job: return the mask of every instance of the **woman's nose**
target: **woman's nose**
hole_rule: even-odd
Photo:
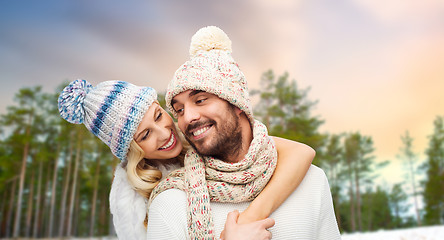
[[[157,138],[158,139],[161,141],[163,141],[168,140],[171,134],[171,129],[166,126],[165,124],[160,123],[156,125],[156,132],[154,132],[158,135]]]

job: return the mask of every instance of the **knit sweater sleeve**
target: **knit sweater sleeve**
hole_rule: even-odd
[[[337,223],[334,210],[332,198],[328,181],[326,175],[322,170],[322,176],[323,186],[321,197],[322,201],[321,202],[321,208],[319,220],[319,228],[318,235],[316,239],[325,240],[337,239],[341,239],[341,238]]]
[[[161,193],[154,199],[149,208],[147,232],[147,239],[149,240],[153,239],[160,240],[178,240],[189,239],[186,225],[187,219],[186,212],[187,214],[186,205],[187,201],[185,192],[175,189],[170,189]]]

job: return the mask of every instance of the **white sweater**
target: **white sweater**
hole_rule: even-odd
[[[322,169],[312,165],[298,188],[290,196],[270,217],[274,219],[276,223],[275,226],[269,229],[272,233],[273,239],[322,239],[329,240],[341,238],[336,221],[328,181]],[[186,206],[187,202],[185,193],[179,190],[171,189],[162,193],[154,199],[150,207],[148,220],[147,239],[165,240],[180,239],[189,239],[187,231],[187,225]],[[238,203],[223,203],[211,202],[212,213],[215,226],[216,236],[218,237],[224,226],[227,214],[236,209],[243,212],[248,206],[250,202]]]

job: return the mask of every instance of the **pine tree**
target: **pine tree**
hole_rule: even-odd
[[[372,191],[370,187],[362,194],[362,207],[361,205],[363,215],[362,222],[363,230],[368,231],[373,231],[379,229],[386,229],[392,227],[392,221],[393,217],[391,213],[390,205],[389,194],[380,187],[376,186],[376,191]]]
[[[42,120],[41,107],[43,99],[43,95],[41,91],[41,87],[28,88],[22,88],[15,96],[15,101],[17,102],[17,106],[12,106],[8,107],[7,114],[1,116],[2,125],[10,127],[12,133],[8,138],[11,147],[15,148],[21,152],[21,163],[19,175],[17,202],[16,206],[12,236],[15,237],[19,237],[21,233],[19,229],[23,229],[22,224],[22,217],[23,201],[25,186],[26,175],[28,164],[28,160],[31,164],[33,158],[31,156],[32,146],[33,142],[37,141],[40,133]]]
[[[407,203],[406,205],[407,198],[408,198],[406,194],[403,190],[401,184],[397,184],[393,185],[392,190],[389,196],[390,205],[392,210],[393,218],[393,223],[392,223],[394,228],[398,228],[402,227],[403,223],[401,215],[405,214],[407,212],[408,208]]]
[[[427,160],[424,166],[426,170],[426,178],[423,183],[424,189],[423,197],[425,206],[424,207],[425,212],[424,219],[424,223],[428,225],[435,224],[444,224],[444,121],[442,116],[438,116],[434,122],[434,130],[433,134],[429,136],[429,145],[426,151]]]
[[[73,236],[73,225],[75,222],[73,221],[75,212],[74,211],[74,207],[76,198],[78,195],[76,194],[78,181],[79,172],[81,161],[82,155],[83,141],[83,135],[82,131],[84,127],[79,125],[76,125],[77,132],[76,141],[76,151],[74,163],[74,167],[72,184],[71,191],[70,200],[67,218],[68,216],[67,222],[68,220],[66,234],[68,236]],[[78,213],[77,210],[76,213]]]
[[[36,237],[52,236],[57,230],[62,237],[66,234],[87,236],[89,228],[92,235],[99,234],[103,235],[110,232],[110,216],[108,198],[114,166],[118,163],[112,155],[108,147],[82,126],[70,124],[61,118],[58,112],[57,101],[58,93],[50,95],[42,92],[40,87],[21,89],[16,95],[17,105],[8,107],[7,113],[0,116],[0,198],[0,238],[24,235]],[[90,186],[85,183],[89,181],[95,182]],[[94,217],[93,213],[97,215],[100,211],[100,218]],[[71,228],[68,232],[67,225]]]
[[[322,156],[321,167],[325,171],[329,181],[333,200],[335,213],[338,225],[341,231],[342,225],[340,207],[340,202],[341,190],[342,184],[345,179],[344,158],[344,152],[342,142],[342,135],[332,135],[329,136],[325,154]]]
[[[353,133],[347,135],[345,139],[345,150],[346,174],[348,178],[349,184],[350,216],[350,222],[352,231],[358,230],[362,231],[363,227],[362,220],[361,205],[362,207],[361,198],[361,188],[365,186],[361,184],[371,185],[372,181],[375,177],[373,174],[374,170],[383,166],[386,164],[385,162],[377,164],[374,161],[374,156],[372,155],[374,151],[372,138],[367,136],[363,136],[359,133]]]
[[[416,168],[415,163],[417,159],[415,154],[412,149],[413,148],[412,144],[413,140],[410,136],[409,132],[407,131],[406,131],[404,136],[401,136],[401,138],[403,145],[400,150],[400,155],[397,156],[401,159],[408,164],[408,176],[410,184],[412,188],[412,193],[411,195],[414,201],[414,203],[417,225],[420,226],[421,222],[418,204],[417,197],[416,179],[415,174],[416,176]]]
[[[289,81],[289,75],[286,73],[276,79],[273,71],[269,70],[262,75],[261,82],[263,89],[259,90],[252,90],[250,95],[259,95],[260,99],[255,108],[255,116],[262,120],[269,130],[269,134],[305,143],[318,151],[323,146],[326,136],[318,132],[318,129],[324,122],[317,117],[311,116],[311,111],[317,102],[310,101],[307,97],[309,89],[300,90],[295,81]]]

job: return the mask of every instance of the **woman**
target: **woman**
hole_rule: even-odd
[[[103,82],[94,87],[85,80],[74,80],[61,93],[58,101],[59,111],[62,117],[73,124],[83,124],[95,135],[108,145],[115,156],[121,160],[121,164],[117,167],[110,196],[111,210],[117,234],[120,239],[141,239],[145,237],[144,233],[143,222],[146,216],[146,211],[142,210],[153,189],[168,172],[182,166],[185,151],[188,147],[187,143],[181,137],[172,119],[156,100],[157,96],[155,90],[149,87],[139,87],[123,81],[109,81]],[[278,162],[275,173],[268,184],[261,193],[240,216],[238,223],[246,223],[266,218],[276,209],[301,182],[310,165],[315,153],[313,149],[303,144],[279,138],[274,138],[278,154]],[[296,156],[300,156],[300,161],[296,162],[290,160]],[[140,195],[134,194],[134,188]]]

